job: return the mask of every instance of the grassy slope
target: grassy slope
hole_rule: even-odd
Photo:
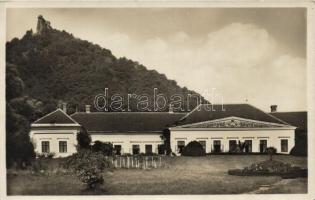
[[[221,156],[216,156],[197,158],[185,157],[167,158],[166,163],[166,168],[150,170],[120,169],[110,172],[104,173],[105,180],[105,184],[102,191],[97,194],[225,194],[246,193],[258,189],[260,185],[269,184],[275,184],[282,179],[278,177],[246,177],[228,176],[227,170],[233,168],[240,168],[252,164],[253,162],[265,160],[268,156],[259,155],[245,156],[231,156],[227,155]],[[69,175],[54,175],[50,176],[46,175],[32,175],[20,174],[14,176],[9,174],[8,179],[8,194],[51,195],[91,194],[96,194],[90,192],[84,191],[84,185],[75,178]],[[277,185],[264,193],[301,193],[306,192],[305,188],[307,184],[307,179],[298,179],[291,182]],[[298,166],[307,167],[306,157],[284,156],[275,156],[275,159],[285,161]]]

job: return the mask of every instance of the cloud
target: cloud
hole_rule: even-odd
[[[181,31],[174,33],[175,34],[169,36],[169,40],[175,43],[179,43],[180,44],[184,42],[187,42],[189,38],[189,35],[186,33],[182,31]]]
[[[168,78],[176,80],[180,86],[185,86],[191,89],[202,93],[209,98],[205,91],[211,91],[214,87],[223,97],[225,102],[244,103],[244,99],[247,98],[249,103],[268,111],[270,104],[279,104],[279,109],[286,110],[306,110],[306,64],[305,59],[284,53],[280,45],[266,30],[253,24],[233,23],[209,33],[206,37],[192,37],[182,31],[163,37],[155,37],[140,41],[134,39],[123,33],[115,33],[108,32],[98,37],[93,37],[100,39],[95,42],[112,50],[113,54],[117,56],[124,56],[140,62],[151,69],[155,69],[161,73],[166,74]],[[214,100],[214,102],[220,102],[221,98]]]

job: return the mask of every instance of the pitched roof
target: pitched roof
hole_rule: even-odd
[[[222,107],[222,104],[201,104],[185,116],[179,123],[180,125],[189,124],[206,121],[225,118],[230,117],[239,117],[241,118],[267,122],[283,124],[287,125],[287,123],[255,107],[248,104],[224,104]]]
[[[70,116],[65,113],[60,109],[58,109],[50,113],[35,121],[33,124],[77,124],[77,122],[70,117]]]
[[[89,113],[80,112],[72,114],[71,117],[84,127],[87,131],[94,132],[117,132],[121,133],[136,132],[162,132],[166,128],[170,126],[183,117],[187,113],[179,113],[157,112],[93,112]]]
[[[272,115],[286,122],[303,130],[307,130],[307,113],[306,111],[302,111],[300,112],[275,112],[269,113]]]

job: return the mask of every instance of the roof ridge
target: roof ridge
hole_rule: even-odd
[[[77,124],[80,124],[77,122],[69,115],[61,109],[59,108],[60,111],[64,114],[65,114],[66,118],[67,117],[72,121]]]
[[[58,112],[59,111],[63,114],[75,124],[79,124],[78,125],[80,124],[73,119],[66,113],[62,110],[63,109],[58,108],[57,109],[43,116],[32,123],[33,124],[35,124],[41,120],[54,114]]]
[[[186,118],[197,109],[199,109],[197,108],[203,105],[211,105],[211,103],[204,104],[200,103],[202,104],[197,105],[194,109],[189,112],[185,113],[187,114],[178,120],[179,121],[181,121],[185,119]]]
[[[266,112],[265,112],[262,110],[250,104],[246,104],[260,111],[273,118],[284,124],[289,125],[290,125],[290,124],[272,115]]]
[[[34,123],[35,123],[46,117],[47,117],[60,110],[62,109],[58,108],[57,109],[41,117],[33,122]]]

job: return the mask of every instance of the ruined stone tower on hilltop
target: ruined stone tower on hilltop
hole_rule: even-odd
[[[42,15],[39,15],[38,18],[36,33],[38,34],[42,34],[43,32],[47,30],[51,30],[53,28],[50,26],[50,22],[45,20]]]

